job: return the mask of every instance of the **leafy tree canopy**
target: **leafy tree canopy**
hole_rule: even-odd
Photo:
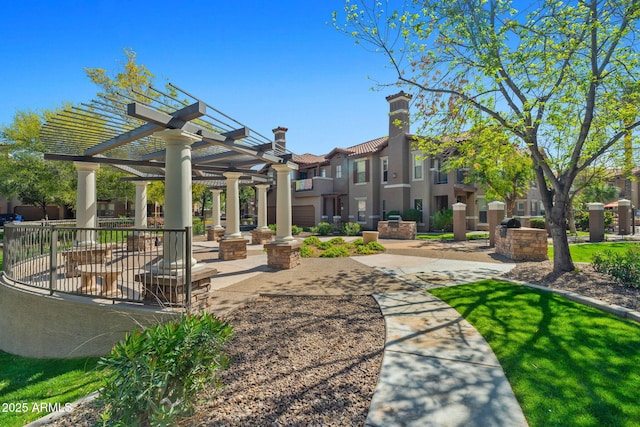
[[[574,2],[543,0],[524,3],[520,11],[511,0],[431,0],[402,2],[403,10],[394,10],[395,3],[384,1],[347,1],[343,13],[334,13],[334,24],[340,30],[355,37],[357,42],[384,54],[397,73],[397,83],[412,92],[422,126],[420,134],[430,138],[459,134],[474,127],[498,126],[529,151],[554,245],[554,270],[568,271],[574,268],[569,252],[565,229],[571,188],[577,176],[611,150],[621,148],[623,139],[638,125],[640,58],[637,43],[640,0],[581,0]]]

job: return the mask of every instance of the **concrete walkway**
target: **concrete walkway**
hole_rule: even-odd
[[[404,426],[527,426],[527,422],[499,363],[491,349],[482,336],[452,308],[437,298],[423,291],[374,294],[383,313],[386,326],[386,341],[380,377],[365,425],[379,427]],[[429,258],[381,254],[354,259],[424,289],[466,283],[488,278],[510,270],[515,265],[478,262],[466,262]]]

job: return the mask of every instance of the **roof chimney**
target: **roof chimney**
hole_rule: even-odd
[[[389,123],[389,138],[410,133],[410,121],[409,102],[413,96],[402,91],[399,92],[399,93],[385,97],[390,104]]]
[[[275,155],[281,155],[285,153],[286,149],[286,133],[289,129],[280,126],[272,130],[274,134],[274,141],[272,145],[273,149]]]

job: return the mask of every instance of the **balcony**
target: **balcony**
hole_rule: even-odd
[[[293,195],[295,198],[312,197],[317,197],[326,194],[330,194],[334,192],[333,185],[333,178],[323,177],[315,177],[311,178],[293,181]]]

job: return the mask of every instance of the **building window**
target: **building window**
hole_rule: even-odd
[[[424,222],[423,217],[424,219],[423,210],[423,200],[421,199],[415,199],[414,202],[414,208],[415,210],[420,212],[420,217],[418,221],[419,223],[423,223]]]
[[[388,161],[388,157],[385,157],[381,158],[381,167],[382,183],[387,183],[388,181],[388,167],[389,163]]]
[[[342,165],[336,165],[335,174],[335,178],[342,178]]]
[[[382,219],[385,220],[386,220],[386,200],[382,200]]]
[[[488,206],[487,202],[485,198],[478,198],[479,220],[480,223],[487,223],[488,221]]]
[[[368,182],[367,160],[357,160],[355,162],[354,179],[354,183],[363,183]]]
[[[358,200],[357,202],[358,204],[358,208],[357,221],[360,222],[366,222],[366,200]]]
[[[516,211],[516,215],[520,216],[524,216],[525,214],[525,202],[523,201],[519,201],[517,202]]]
[[[433,184],[447,184],[448,180],[447,173],[443,172],[441,162],[438,158],[433,158],[431,162],[431,170],[433,174]]]
[[[327,176],[327,172],[325,167],[322,167],[320,170],[320,175],[321,177],[325,177]]]
[[[416,180],[422,180],[423,178],[423,162],[422,155],[420,154],[414,154],[413,157],[413,179]]]
[[[456,170],[456,183],[460,184],[464,184],[467,176],[468,170],[468,168],[460,168]]]
[[[307,179],[308,175],[308,171],[300,171],[298,174],[298,179],[302,180]]]
[[[534,200],[532,200],[531,203],[530,215],[533,216],[537,216],[539,215],[538,210],[538,201]]]

